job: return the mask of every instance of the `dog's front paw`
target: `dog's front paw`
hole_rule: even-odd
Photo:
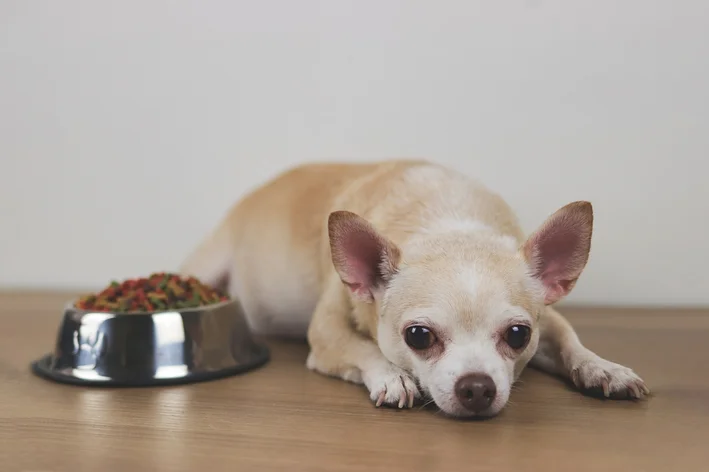
[[[631,369],[604,359],[594,354],[592,354],[575,362],[570,372],[571,379],[578,389],[590,391],[601,391],[606,398],[623,399],[639,399],[644,396],[649,395],[650,391],[641,378]]]
[[[399,408],[412,407],[416,399],[420,399],[421,395],[414,379],[407,373],[401,369],[391,364],[364,373],[363,380],[370,393],[370,397],[377,407],[382,405],[395,406]]]

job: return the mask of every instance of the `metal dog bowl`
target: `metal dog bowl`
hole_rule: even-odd
[[[90,311],[79,309],[70,304],[66,306],[53,353],[40,358],[31,364],[32,371],[41,377],[63,383],[90,386],[149,386],[183,384],[225,377],[245,372],[267,363],[270,357],[268,348],[254,340],[249,329],[240,303],[236,299],[203,307],[131,314]]]

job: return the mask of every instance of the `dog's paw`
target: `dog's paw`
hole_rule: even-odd
[[[421,398],[421,395],[414,379],[407,373],[401,369],[393,365],[389,364],[388,366],[373,370],[365,373],[363,377],[364,382],[370,393],[370,397],[377,407],[384,405],[391,406],[395,406],[399,408],[410,408],[414,406],[414,401]]]
[[[648,395],[650,391],[641,378],[631,369],[604,359],[594,354],[578,361],[574,364],[570,372],[570,376],[577,389],[601,393],[607,398],[620,399],[640,399]]]

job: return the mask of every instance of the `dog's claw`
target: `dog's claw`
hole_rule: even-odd
[[[578,369],[575,369],[571,371],[571,377],[572,381],[577,388],[581,388],[582,386],[580,383],[579,377],[579,373]]]
[[[380,407],[384,402],[386,395],[386,391],[382,392],[381,392],[377,400],[375,405],[376,407]]]
[[[610,387],[609,382],[607,377],[601,381],[603,392],[605,397],[608,398],[610,397]]]

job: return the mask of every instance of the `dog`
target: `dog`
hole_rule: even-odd
[[[593,229],[593,206],[587,201],[568,203],[553,214],[526,238],[514,213],[501,197],[473,178],[429,161],[404,159],[362,163],[311,163],[292,168],[252,191],[230,209],[227,216],[188,256],[180,270],[211,285],[223,287],[242,304],[249,326],[257,334],[303,337],[310,344],[306,367],[322,374],[366,386],[373,404],[409,409],[418,401],[431,399],[444,414],[457,418],[496,416],[507,404],[513,384],[527,365],[569,380],[584,393],[595,389],[610,398],[639,399],[651,393],[642,379],[631,369],[605,359],[583,346],[573,328],[552,306],[571,292],[588,262]]]

